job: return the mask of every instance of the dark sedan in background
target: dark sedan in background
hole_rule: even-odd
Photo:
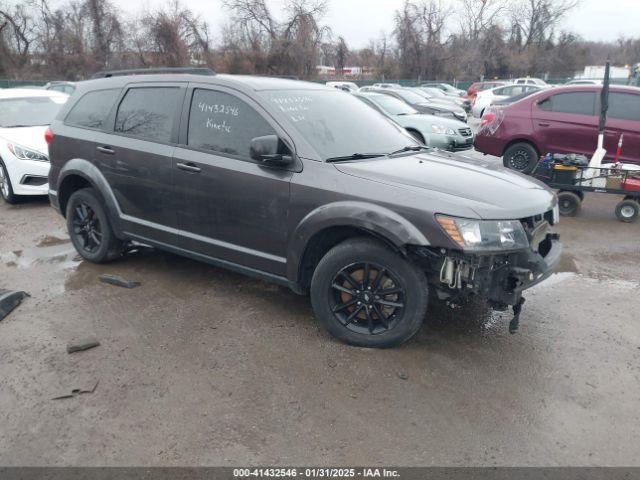
[[[367,91],[376,93],[380,93],[388,95],[403,101],[409,105],[420,113],[452,118],[463,122],[467,122],[467,113],[460,107],[432,101],[417,93],[407,88],[383,88],[381,89],[372,89]]]

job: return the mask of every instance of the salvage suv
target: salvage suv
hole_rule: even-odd
[[[521,307],[522,291],[549,276],[560,255],[561,245],[549,228],[557,221],[556,197],[548,188],[516,173],[430,149],[418,143],[409,133],[349,94],[317,84],[273,78],[168,73],[155,75],[121,75],[79,83],[77,90],[47,132],[51,164],[50,201],[65,216],[71,240],[83,259],[98,263],[117,259],[132,240],[290,287],[295,293],[309,294],[317,319],[335,336],[351,344],[370,347],[386,347],[401,344],[417,332],[426,316],[430,296],[458,304],[471,295],[483,296],[494,308]]]

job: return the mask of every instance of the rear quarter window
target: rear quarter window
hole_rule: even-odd
[[[105,122],[120,92],[120,88],[114,89],[101,90],[89,92],[82,96],[70,110],[65,119],[65,124],[76,126],[95,129],[103,129],[105,126]]]

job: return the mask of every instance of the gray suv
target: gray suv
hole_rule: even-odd
[[[524,290],[549,276],[560,255],[560,244],[550,228],[557,220],[555,195],[544,186],[518,174],[433,150],[418,143],[409,133],[350,94],[317,84],[273,78],[169,73],[149,75],[122,75],[82,82],[46,134],[51,161],[50,201],[65,216],[71,240],[83,259],[98,263],[117,259],[131,240],[284,285],[301,294],[309,294],[317,319],[335,336],[355,346],[388,347],[404,342],[417,332],[426,316],[430,297],[457,304],[472,296],[482,296],[496,309],[514,305],[517,318]]]

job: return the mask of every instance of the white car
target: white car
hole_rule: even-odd
[[[603,80],[581,79],[577,79],[568,82],[562,86],[583,85],[603,85]]]
[[[46,195],[48,191],[48,177],[50,166],[45,138],[45,131],[69,96],[61,92],[38,89],[0,89],[0,194],[7,203],[15,203],[20,195]]]
[[[512,81],[512,83],[519,85],[536,85],[542,87],[546,87],[549,85],[543,80],[538,78],[524,77],[522,78],[517,78]]]
[[[477,118],[481,118],[487,108],[497,101],[526,93],[531,93],[543,89],[543,87],[536,85],[519,85],[509,84],[511,85],[502,86],[478,92],[476,97],[472,106],[472,115]]]
[[[326,86],[335,88],[351,92],[351,93],[356,92],[360,89],[357,84],[353,82],[341,81],[330,81],[326,82]]]

